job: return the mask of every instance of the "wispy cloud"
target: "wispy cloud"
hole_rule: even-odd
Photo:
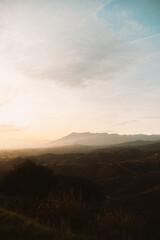
[[[4,132],[2,133],[7,132],[5,133],[12,132],[17,132],[25,130],[28,126],[22,127],[17,127],[13,125],[9,124],[0,124],[0,132]]]
[[[1,23],[0,34],[4,36],[0,40],[0,48],[1,58],[4,58],[8,65],[21,72],[35,79],[58,81],[67,85],[82,85],[89,84],[95,81],[105,81],[113,79],[129,71],[135,66],[137,66],[140,53],[136,46],[124,42],[113,36],[108,27],[107,23],[93,14],[92,13],[104,7],[109,1],[96,0],[94,1],[75,0],[65,1],[66,0],[54,1],[45,0],[37,1],[38,0],[21,1],[15,0],[14,2],[1,0],[0,4],[0,8],[4,10],[1,13]]]
[[[145,117],[140,117],[136,119],[133,119],[126,121],[119,122],[112,125],[111,124],[112,127],[123,126],[134,123],[138,122],[142,120],[151,119],[160,119],[160,116],[143,116]]]
[[[136,39],[132,41],[131,42],[131,43],[135,43],[139,42],[144,41],[155,38],[160,37],[160,33],[152,35],[142,38]]]
[[[5,101],[0,103],[0,107],[2,107],[6,105],[9,101]]]
[[[160,119],[160,116],[144,116],[143,118],[139,118],[142,119]]]
[[[134,119],[132,120],[130,120],[116,123],[116,124],[111,125],[112,127],[119,126],[125,126],[125,125],[137,122],[139,121]]]

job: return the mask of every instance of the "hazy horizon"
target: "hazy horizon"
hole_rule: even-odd
[[[0,7],[0,138],[0,148],[14,145],[15,147],[37,145],[61,138],[73,132],[102,132],[122,134],[160,134],[160,13],[160,1],[140,0],[131,1],[123,0],[34,0],[0,0]]]

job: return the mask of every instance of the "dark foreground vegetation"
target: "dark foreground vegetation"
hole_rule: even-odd
[[[32,157],[12,159],[5,164],[1,161],[0,194],[0,239],[54,239],[83,240],[87,239],[100,240],[156,240],[160,239],[160,143],[154,147],[152,145],[136,147],[123,147],[97,150],[89,153],[79,153],[58,155],[54,154],[46,154]]]

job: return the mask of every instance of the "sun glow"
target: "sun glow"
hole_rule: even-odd
[[[160,133],[159,124],[160,119],[158,103],[160,99],[159,74],[160,50],[158,29],[152,12],[146,12],[143,20],[130,3],[126,2],[126,10],[122,7],[121,2],[97,0],[93,1],[74,0],[68,1],[29,0],[25,1],[7,1],[1,0],[0,5],[1,16],[0,21],[0,136],[10,143],[11,139],[18,139],[26,143],[25,139],[30,139],[37,142],[48,139],[52,140],[73,132],[113,132],[130,134],[137,133],[156,134]],[[143,21],[149,13],[151,17],[149,22]]]

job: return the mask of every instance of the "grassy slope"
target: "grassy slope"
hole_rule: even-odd
[[[23,216],[4,209],[0,208],[0,239],[7,240],[58,240],[87,240],[84,238],[82,238],[78,236],[73,235],[69,233],[67,234],[55,231],[51,230],[53,229],[48,228],[36,223],[35,221],[27,218]]]

